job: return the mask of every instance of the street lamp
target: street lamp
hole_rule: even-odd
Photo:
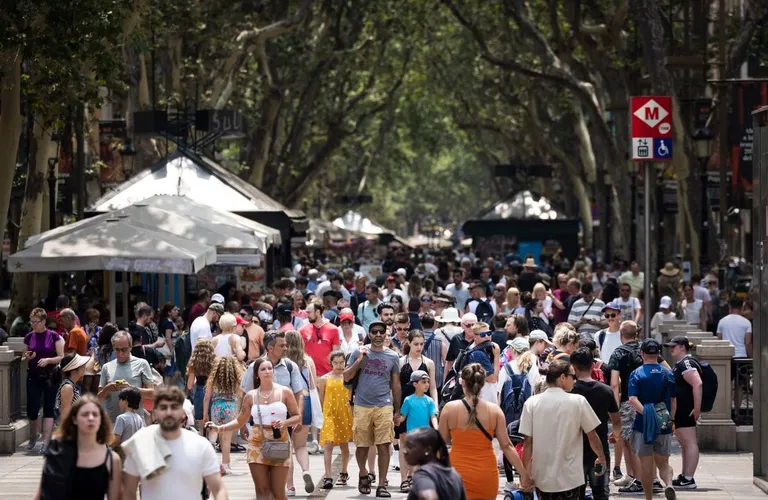
[[[701,249],[701,256],[700,260],[702,264],[708,263],[709,235],[709,214],[710,210],[707,190],[708,182],[707,166],[709,161],[714,140],[714,134],[709,128],[699,128],[693,136],[695,152],[700,165],[701,199],[701,210],[702,230],[700,247]]]

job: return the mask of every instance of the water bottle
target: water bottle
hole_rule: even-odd
[[[277,440],[281,438],[281,432],[279,428],[275,427],[273,423],[273,438]],[[273,422],[274,422],[275,418],[275,412],[271,412],[271,422]]]

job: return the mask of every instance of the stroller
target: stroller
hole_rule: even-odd
[[[519,429],[519,420],[515,420],[507,426],[507,433],[512,444],[522,459],[522,447],[524,440],[524,436],[518,433]],[[504,492],[504,500],[536,500],[537,497],[534,491],[530,493],[518,490]],[[509,483],[514,482],[515,476],[515,470],[509,462],[506,457],[503,457],[503,463],[506,479]]]

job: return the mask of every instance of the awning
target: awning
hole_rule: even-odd
[[[193,274],[216,262],[216,252],[215,247],[170,234],[157,232],[142,225],[133,224],[128,218],[105,217],[97,224],[82,224],[63,233],[49,236],[50,231],[40,235],[37,243],[29,245],[25,249],[10,256],[7,269],[11,272],[64,272],[98,270],[177,274]]]

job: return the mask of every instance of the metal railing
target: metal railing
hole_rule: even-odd
[[[732,368],[733,372],[733,403],[732,414],[735,425],[753,425],[754,396],[753,391],[753,360],[749,358],[741,358],[733,360]]]

